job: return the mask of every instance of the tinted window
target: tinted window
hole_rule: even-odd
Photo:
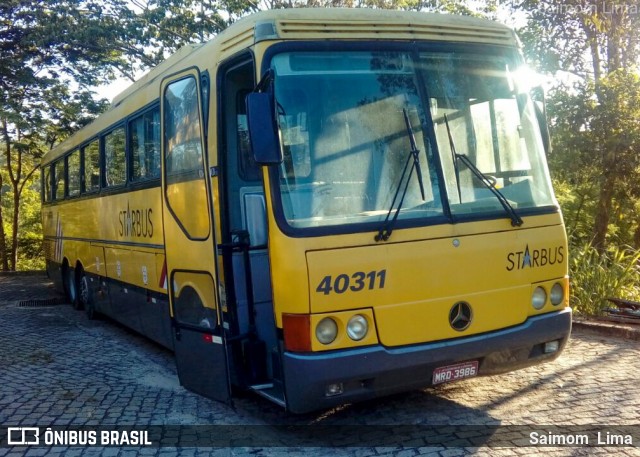
[[[43,168],[43,180],[42,184],[43,188],[43,198],[45,202],[50,202],[52,198],[51,189],[51,167],[52,166],[48,165]]]
[[[145,113],[131,121],[129,126],[130,136],[132,181],[136,181],[159,178],[160,176],[160,119],[159,108],[156,108],[151,111]]]
[[[189,77],[174,82],[167,86],[164,96],[165,116],[165,177],[167,184],[165,192],[169,208],[189,238],[194,239],[205,239],[209,233],[209,224],[208,201],[204,169],[201,136],[198,88],[195,78]]]
[[[98,190],[100,186],[99,148],[99,140],[96,139],[84,148],[84,153],[83,157],[84,163],[84,192],[90,192]]]
[[[123,127],[119,127],[111,132],[104,137],[105,159],[105,182],[107,187],[121,185],[125,183],[126,179],[125,140],[125,132]]]
[[[63,158],[54,163],[54,174],[53,197],[56,200],[60,200],[64,198],[65,192],[65,162]]]
[[[74,150],[67,158],[68,184],[68,195],[72,197],[80,195],[80,159],[79,150]]]
[[[236,99],[237,127],[237,139],[240,168],[240,174],[243,179],[247,181],[255,181],[259,180],[261,176],[260,172],[260,168],[255,161],[250,144],[249,138],[245,99],[247,95],[250,91],[240,91]]]
[[[171,84],[165,92],[166,114],[166,145],[167,149],[166,172],[168,177],[175,175],[183,175],[189,172],[203,170],[200,131],[200,123],[198,103],[197,85],[194,78],[187,78]]]

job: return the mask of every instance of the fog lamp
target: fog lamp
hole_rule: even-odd
[[[554,341],[548,342],[544,344],[544,353],[547,354],[557,352],[559,349],[559,342],[560,341],[556,340]]]
[[[341,383],[333,383],[335,384],[330,384],[326,386],[325,395],[327,397],[339,395],[343,393],[343,384]]]

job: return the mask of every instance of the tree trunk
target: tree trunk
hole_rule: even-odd
[[[4,223],[2,209],[2,189],[3,183],[2,176],[0,176],[0,270],[5,271],[9,271],[8,259],[8,255],[6,243],[6,235],[4,229]]]
[[[593,245],[599,252],[603,252],[606,246],[606,238],[613,205],[613,198],[615,191],[618,165],[616,160],[617,154],[616,147],[603,139],[602,149],[602,175],[600,192],[594,224],[594,234]],[[612,14],[609,19],[608,30],[606,37],[606,71],[607,75],[620,68],[620,37],[618,29],[621,19],[620,14]],[[594,71],[596,95],[600,103],[604,103],[600,79],[602,75],[601,61],[597,37],[597,33],[592,33],[591,28],[585,27],[589,41]],[[609,132],[601,132],[600,139],[609,137]]]
[[[7,247],[7,243],[6,234],[4,230],[4,222],[2,214],[2,197],[1,195],[3,183],[2,177],[0,175],[0,258],[2,262],[2,270],[7,271],[9,270],[9,258],[10,256]],[[2,129],[3,139],[5,143],[6,163],[6,169],[10,172],[11,159],[10,155],[11,151],[11,144],[8,132],[6,119],[2,119]]]
[[[13,210],[11,243],[9,249],[9,256],[8,263],[11,270],[15,271],[17,266],[18,242],[18,236],[21,190],[20,183],[22,175],[23,155],[23,151],[18,148],[11,148],[12,143],[9,134],[7,120],[3,118],[2,125],[2,131],[5,143],[6,155],[6,167],[13,192]],[[18,140],[22,137],[19,127],[17,130]],[[13,163],[13,152],[16,156],[15,169]],[[7,248],[5,244],[5,255],[7,252]]]
[[[12,235],[10,251],[11,256],[10,259],[10,266],[11,270],[15,271],[17,270],[18,250],[18,234],[19,224],[20,202],[20,194],[18,191],[17,186],[14,185],[13,212],[12,231]]]
[[[633,239],[634,246],[636,250],[640,250],[640,221],[639,221],[634,232]]]
[[[596,249],[601,252],[604,251],[606,244],[606,238],[612,207],[612,202],[615,186],[615,175],[612,173],[605,173],[603,177],[594,225],[594,237],[593,244]]]

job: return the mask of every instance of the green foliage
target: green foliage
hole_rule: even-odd
[[[588,243],[592,237],[593,220],[596,209],[597,193],[597,189],[594,183],[587,181],[583,183],[572,182],[556,177],[553,181],[554,190],[562,211],[568,236],[577,243]]]
[[[570,246],[571,305],[578,314],[593,315],[602,315],[605,308],[613,306],[605,300],[608,296],[638,301],[640,297],[640,267],[637,263],[640,259],[640,252],[629,248],[612,246],[601,253],[590,243]]]
[[[30,186],[23,191],[20,203],[21,208],[20,215],[20,229],[18,235],[18,240],[19,254],[16,270],[44,269],[43,245],[41,217],[41,204],[40,193],[38,189]],[[33,180],[34,183],[38,183],[40,178],[38,173]]]
[[[630,242],[640,246],[640,219],[635,202],[638,198],[638,161],[640,146],[640,96],[640,84],[636,68],[640,46],[637,31],[640,26],[640,15],[634,13],[639,7],[638,0],[627,2],[616,0],[601,3],[559,2],[555,0],[506,0],[511,6],[523,9],[528,17],[527,25],[521,32],[527,56],[541,69],[553,73],[560,71],[572,75],[577,82],[574,87],[565,88],[555,95],[555,114],[551,108],[555,134],[554,149],[564,155],[564,160],[556,161],[556,171],[564,174],[563,179],[575,185],[580,195],[591,195],[594,185],[597,193],[593,220],[592,237],[594,246],[603,251],[608,244]],[[557,166],[560,161],[567,167]]]
[[[41,220],[41,204],[39,188],[38,184],[40,179],[39,173],[35,173],[32,177],[22,192],[20,201],[19,216],[19,230],[17,235],[18,251],[19,255],[15,269],[19,271],[34,270],[44,270],[43,244]],[[6,185],[2,201],[2,209],[5,214],[13,214],[13,195],[11,190]],[[8,238],[11,238],[13,234],[13,226],[12,221],[4,220],[4,230]]]
[[[562,205],[569,234],[578,241],[584,243],[594,238],[594,222],[600,209],[599,198],[601,190],[608,181],[613,185],[610,197],[606,235],[607,243],[640,247],[640,207],[638,203],[640,196],[640,105],[640,79],[637,74],[626,70],[616,70],[600,80],[600,100],[596,95],[596,88],[594,83],[580,83],[571,88],[556,89],[550,96],[548,105],[554,149],[549,158],[550,168],[555,179],[558,198]]]
[[[107,106],[103,101],[96,101],[87,86],[113,77],[117,71],[126,72],[129,64],[123,49],[124,37],[127,31],[120,27],[118,18],[126,3],[119,0],[106,0],[99,3],[92,0],[50,0],[46,2],[27,2],[20,0],[9,0],[0,4],[0,84],[0,189],[0,269],[15,269],[19,267],[19,248],[22,244],[27,251],[27,258],[36,258],[37,247],[30,255],[27,248],[34,243],[29,221],[20,213],[23,209],[32,216],[29,188],[40,158],[49,149],[88,122]],[[79,86],[71,93],[71,84]]]

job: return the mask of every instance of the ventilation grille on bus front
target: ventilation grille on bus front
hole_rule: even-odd
[[[502,28],[459,26],[424,24],[385,24],[365,22],[349,22],[345,21],[325,23],[315,21],[295,20],[283,20],[278,22],[278,30],[280,38],[286,38],[290,35],[295,35],[296,38],[313,37],[324,34],[331,35],[331,38],[343,39],[364,38],[380,38],[447,41],[483,42],[493,44],[514,44],[514,37],[508,29]]]
[[[247,47],[253,44],[254,38],[254,28],[252,27],[248,29],[241,32],[226,39],[221,42],[221,52],[225,52],[235,47],[242,48]]]

